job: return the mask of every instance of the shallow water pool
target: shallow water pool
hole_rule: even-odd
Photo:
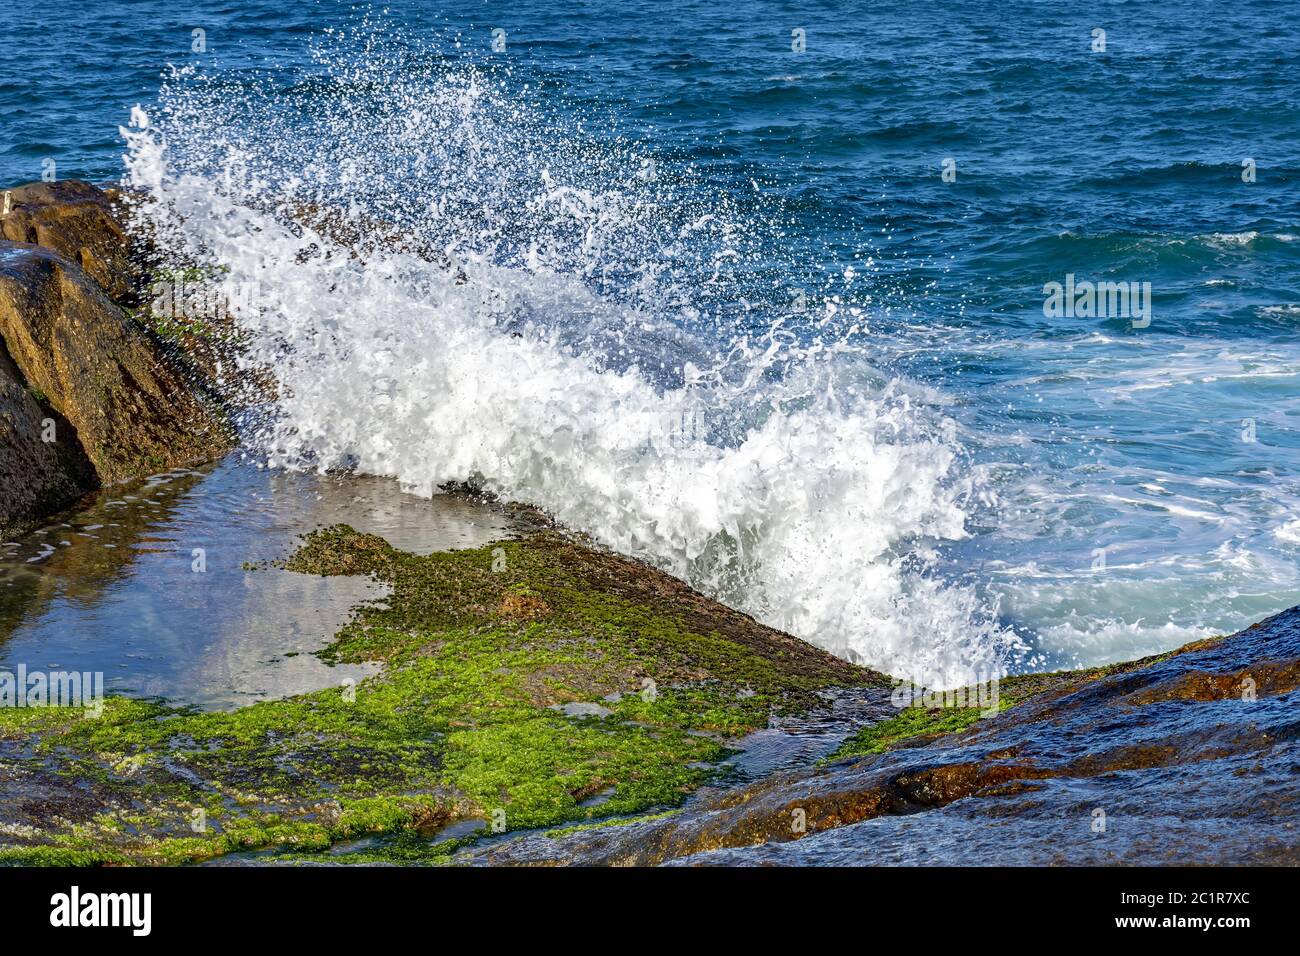
[[[85,508],[68,513],[21,539],[0,544],[0,670],[103,672],[105,692],[154,697],[205,708],[224,709],[343,684],[374,672],[370,666],[327,665],[314,655],[346,622],[353,605],[384,596],[383,585],[361,578],[311,576],[262,565],[288,557],[303,533],[339,522],[381,535],[397,547],[419,553],[478,546],[510,534],[512,523],[504,513],[460,496],[414,497],[386,479],[268,471],[236,454],[211,467],[161,474],[139,483],[109,487]]]

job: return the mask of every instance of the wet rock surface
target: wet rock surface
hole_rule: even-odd
[[[26,382],[4,347],[0,343],[0,489],[4,490],[0,504],[0,539],[13,536],[96,487],[97,479],[92,466],[75,438],[75,432]]]
[[[116,190],[105,191],[81,180],[32,183],[7,191],[10,211],[0,217],[0,238],[10,242],[40,246],[51,250],[78,266],[113,299],[121,301],[132,296],[136,266],[132,259],[132,243],[115,203],[118,198]]]
[[[1294,864],[1300,861],[1300,752],[1295,744],[1300,733],[1300,612],[1297,607],[1229,637],[1190,645],[1179,652],[1073,680],[1042,680],[1034,697],[961,733],[775,777],[726,793],[665,819],[583,832],[557,839],[534,838],[476,852],[466,862],[498,864],[745,865],[988,864]]]

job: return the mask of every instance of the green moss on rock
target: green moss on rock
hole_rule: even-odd
[[[734,737],[766,725],[771,715],[808,709],[827,688],[888,682],[882,675],[854,666],[706,599],[667,575],[547,531],[477,549],[420,556],[395,550],[383,539],[341,525],[309,535],[284,567],[304,574],[370,574],[390,587],[388,598],[361,606],[322,656],[333,662],[379,662],[382,671],[362,682],[217,714],[111,697],[98,718],[45,716],[0,721],[0,738],[28,740],[47,780],[76,788],[79,814],[66,814],[67,824],[38,823],[39,835],[0,853],[0,862],[188,862],[248,849],[311,855],[365,834],[386,834],[384,850],[362,850],[347,858],[436,861],[473,836],[434,846],[428,836],[458,820],[485,820],[497,831],[550,827],[673,807],[711,777]]]

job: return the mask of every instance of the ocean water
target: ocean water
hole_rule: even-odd
[[[610,546],[653,562],[766,621],[843,654],[927,684],[958,683],[996,670],[1073,666],[1131,658],[1239,627],[1300,601],[1300,60],[1293,3],[1172,2],[879,4],[533,3],[98,3],[92,12],[59,0],[5,18],[25,53],[0,65],[0,181],[125,179],[152,198],[137,211],[181,266],[199,263],[231,302],[253,345],[247,361],[273,366],[284,398],[248,424],[244,444],[277,468],[350,467],[427,495],[456,480],[537,504]],[[1131,312],[1048,308],[1050,283],[1132,282]]]

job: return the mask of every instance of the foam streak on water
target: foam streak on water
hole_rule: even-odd
[[[962,538],[976,475],[967,467],[953,426],[910,387],[871,368],[865,315],[838,309],[832,293],[792,316],[770,238],[780,220],[740,212],[690,179],[649,165],[635,144],[590,146],[576,119],[557,122],[504,79],[363,35],[321,52],[308,98],[214,85],[182,73],[163,91],[160,108],[127,130],[129,182],[152,197],[138,212],[177,261],[214,266],[252,344],[247,361],[273,367],[280,395],[277,407],[245,439],[282,468],[348,468],[398,478],[407,489],[432,495],[443,482],[472,481],[504,498],[530,502],[621,552],[641,557],[777,627],[923,683],[961,683],[1004,664],[1019,642],[987,619],[971,589],[945,585],[930,573],[934,544]],[[303,206],[336,210],[329,230],[301,226]]]

